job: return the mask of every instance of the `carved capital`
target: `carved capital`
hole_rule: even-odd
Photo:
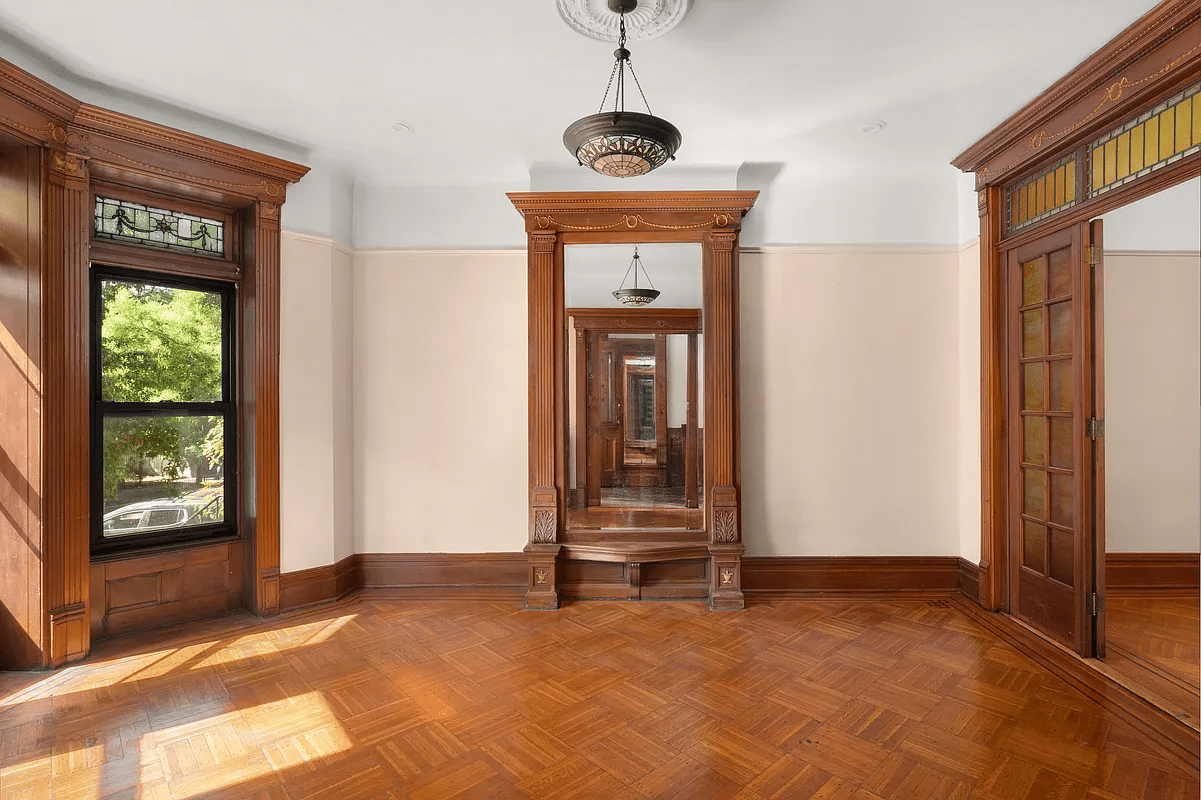
[[[737,238],[737,234],[733,232],[719,231],[715,231],[710,234],[714,251],[732,251]]]
[[[550,234],[530,234],[529,239],[529,247],[532,252],[543,253],[554,253],[557,236],[552,233]]]
[[[259,202],[258,205],[259,214],[262,219],[274,221],[278,221],[280,213],[280,206],[273,203],[263,202]]]
[[[82,157],[71,153],[52,151],[50,169],[54,172],[74,178],[83,178],[86,173],[86,160]]]
[[[978,216],[982,218],[988,214],[987,188],[982,189],[978,190]]]

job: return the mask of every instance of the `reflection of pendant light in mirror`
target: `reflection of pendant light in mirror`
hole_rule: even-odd
[[[645,174],[674,158],[682,140],[680,131],[667,120],[654,116],[634,72],[626,42],[625,15],[638,7],[638,0],[608,0],[608,8],[619,15],[619,47],[614,51],[615,63],[598,113],[581,118],[568,126],[563,136],[564,144],[582,166],[588,166],[602,174],[623,178]],[[627,67],[647,109],[646,114],[625,110],[625,72]],[[611,111],[604,111],[604,105],[616,78],[615,102]]]
[[[645,270],[641,265],[637,247],[635,245],[633,258],[623,280],[620,288],[612,293],[615,298],[623,304],[629,306],[644,306],[652,302],[660,295],[660,291],[654,288]],[[640,270],[650,288],[640,288],[638,279]],[[633,271],[633,288],[626,288],[626,282],[630,276]]]

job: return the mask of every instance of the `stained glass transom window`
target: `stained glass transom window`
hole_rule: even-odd
[[[225,222],[218,220],[154,207],[123,200],[97,196],[95,200],[94,236],[98,237],[169,249],[181,252],[218,256],[225,255]]]
[[[1099,138],[1089,146],[1091,172],[1089,186],[1091,196],[1096,196],[1136,180],[1201,150],[1201,83],[1198,83],[1138,116],[1129,122]]]
[[[1077,197],[1077,154],[1073,153],[1063,159],[1041,171],[1020,181],[1009,190],[1007,197],[1008,206],[1006,218],[1011,231],[1026,227],[1049,217],[1075,204]]]

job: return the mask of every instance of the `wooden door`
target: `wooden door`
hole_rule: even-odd
[[[1007,252],[1007,316],[1006,359],[1008,379],[1008,563],[1010,612],[1085,656],[1093,653],[1092,596],[1095,573],[1092,449],[1087,435],[1093,408],[1092,373],[1092,282],[1087,257],[1088,224],[1084,223],[1046,236]]]
[[[1086,503],[1091,499],[1093,593],[1097,599],[1090,602],[1093,626],[1093,655],[1099,659],[1106,655],[1105,618],[1105,502],[1104,393],[1103,260],[1103,221],[1098,219],[1090,222],[1088,230],[1088,264],[1091,268],[1087,277],[1091,292],[1092,323],[1089,330],[1092,344],[1091,381],[1092,418],[1098,421],[1087,431],[1092,453],[1092,474]]]

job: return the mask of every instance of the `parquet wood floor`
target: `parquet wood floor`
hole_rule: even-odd
[[[1197,597],[1156,597],[1133,595],[1107,598],[1106,628],[1108,653],[1104,661],[1107,671],[1188,723],[1196,730],[1201,722],[1201,600]]]
[[[988,632],[949,601],[766,601],[741,612],[711,612],[696,603],[578,602],[556,612],[521,611],[509,603],[388,600],[361,594],[346,601],[265,621],[241,615],[98,643],[89,662],[52,673],[0,675],[0,798],[406,798],[413,800],[552,798],[776,800],[783,797],[828,800],[1196,800],[1197,772],[1167,757],[1111,713]]]

